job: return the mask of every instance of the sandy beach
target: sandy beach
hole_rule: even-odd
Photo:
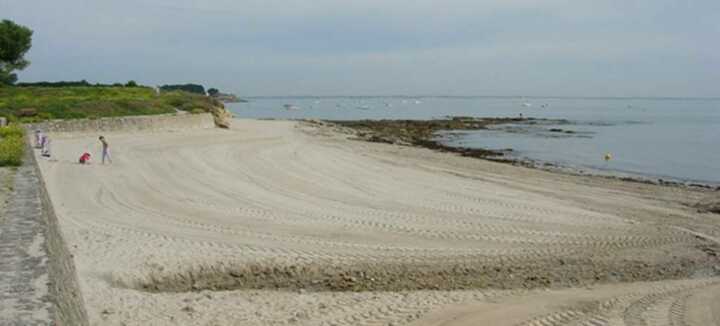
[[[101,165],[97,134],[53,135],[54,160],[38,159],[62,230],[76,264],[81,288],[92,325],[684,325],[720,325],[720,218],[715,214],[703,214],[690,207],[708,194],[704,191],[553,173],[409,147],[356,141],[348,131],[331,125],[289,121],[235,120],[231,129],[201,129],[178,132],[139,132],[106,134],[113,156],[112,165]],[[94,155],[91,165],[76,164],[78,157],[86,150]]]

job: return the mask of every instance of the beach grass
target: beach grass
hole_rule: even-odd
[[[179,91],[156,93],[154,89],[146,87],[0,87],[0,116],[5,116],[11,121],[29,123],[55,119],[72,119],[112,117],[135,115],[147,115],[173,113],[176,109],[189,112],[208,112],[215,103],[215,100],[207,96]]]
[[[25,129],[16,124],[4,127],[0,127],[0,166],[18,166],[22,164],[22,160],[25,148],[25,145],[23,140]]]

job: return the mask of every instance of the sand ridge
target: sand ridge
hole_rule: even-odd
[[[630,189],[612,184],[583,184],[583,180],[409,148],[349,141],[346,136],[321,127],[290,121],[235,120],[232,130],[209,129],[183,132],[115,134],[109,139],[114,157],[113,166],[75,164],[80,152],[98,150],[95,138],[86,135],[64,136],[53,141],[57,160],[40,162],[62,229],[75,257],[84,295],[94,324],[335,324],[406,323],[443,304],[485,300],[490,293],[514,294],[536,286],[577,277],[607,281],[649,279],[659,265],[670,266],[657,279],[684,277],[693,270],[673,267],[688,264],[702,270],[716,263],[702,248],[715,252],[713,245],[684,229],[717,236],[720,230],[712,219],[683,208],[680,201],[696,198],[694,193],[672,193],[676,201],[664,203],[653,198],[668,196],[655,188]],[[446,289],[442,278],[433,284],[397,282],[398,274],[372,274],[388,266],[422,266],[435,276],[450,272],[444,267],[508,267],[520,280],[511,281],[506,270],[495,270],[512,290],[475,290],[475,273]],[[232,274],[268,273],[272,286],[280,285],[290,291],[244,290],[263,286]],[[294,283],[294,268],[311,270],[321,276]],[[546,279],[526,280],[531,271],[521,266],[547,270]],[[639,268],[613,276],[612,270],[632,260]],[[266,310],[249,303],[250,297],[272,302]],[[236,313],[223,313],[219,309],[248,304]],[[662,222],[671,219],[685,229],[664,226]],[[324,291],[369,289],[375,292],[328,292]],[[356,266],[376,266],[366,274]],[[317,285],[310,294],[302,291],[309,285]],[[220,274],[228,279],[212,281]],[[337,274],[321,279],[329,271]],[[330,306],[334,313],[323,313]]]

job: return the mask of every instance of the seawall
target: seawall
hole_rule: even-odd
[[[27,125],[30,131],[40,129],[47,133],[64,134],[93,133],[131,132],[136,131],[172,131],[190,129],[201,129],[214,128],[215,124],[213,116],[209,113],[202,113],[198,114],[175,114],[119,117],[92,119],[62,120],[57,120]]]
[[[9,197],[9,201],[0,219],[0,325],[88,325],[88,320],[79,286],[73,259],[65,242],[32,149],[28,143],[23,163],[16,171],[12,192]]]
[[[65,241],[42,175],[33,152],[29,158],[38,179],[40,198],[42,209],[47,225],[47,248],[49,259],[49,280],[48,284],[52,302],[54,306],[54,319],[56,325],[88,325],[88,321],[73,259]],[[28,150],[32,151],[29,145]]]

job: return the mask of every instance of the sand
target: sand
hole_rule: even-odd
[[[139,132],[106,134],[112,150],[113,165],[100,165],[97,135],[66,135],[53,139],[54,160],[39,160],[63,233],[74,256],[92,325],[437,325],[534,325],[560,325],[596,321],[597,325],[633,325],[669,323],[682,320],[690,325],[718,324],[717,308],[697,303],[720,299],[720,283],[716,267],[720,222],[715,214],[701,214],[688,206],[707,195],[699,191],[557,174],[407,147],[353,141],[333,127],[288,121],[236,120],[231,130],[212,129],[181,132]],[[93,153],[95,161],[86,167],[75,162],[84,150]],[[677,279],[619,285],[618,281]],[[412,276],[415,266],[426,274]],[[545,283],[551,290],[537,288]]]

